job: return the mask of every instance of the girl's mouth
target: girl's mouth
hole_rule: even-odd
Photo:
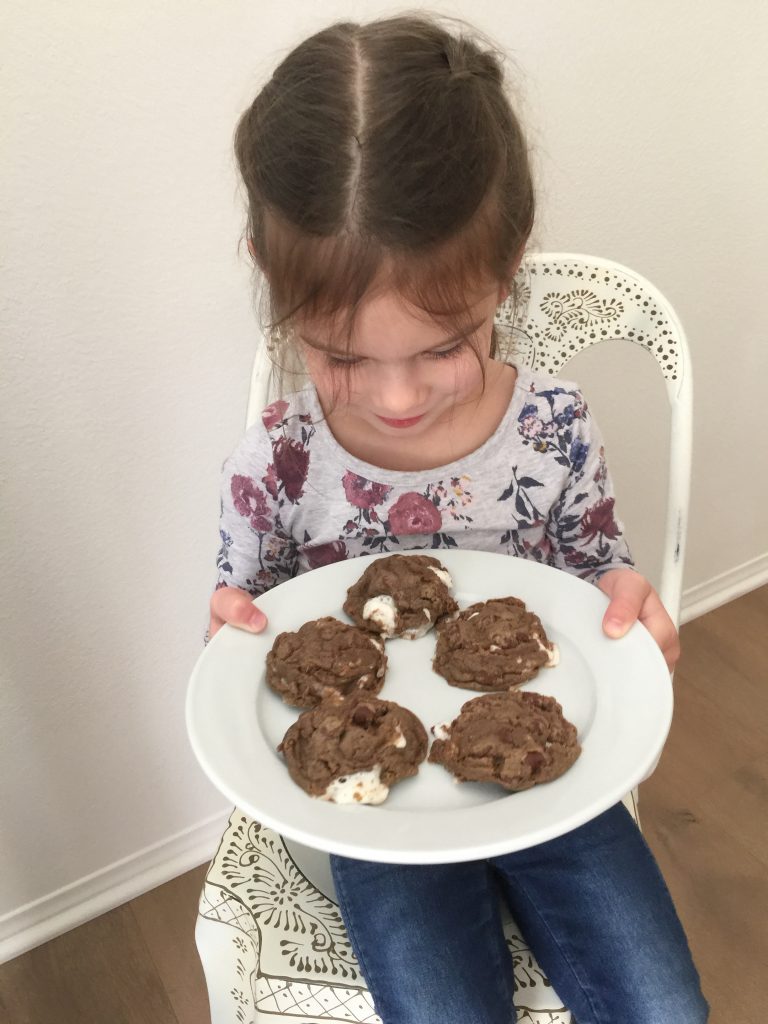
[[[381,421],[388,426],[396,428],[405,428],[410,427],[418,423],[422,419],[424,414],[421,415],[404,419],[394,419],[378,416]]]

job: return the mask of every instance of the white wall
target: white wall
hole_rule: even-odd
[[[200,649],[216,548],[218,468],[240,434],[254,334],[248,267],[237,251],[242,220],[231,155],[233,123],[278,57],[299,38],[338,16],[366,18],[395,9],[384,3],[254,3],[39,2],[5,5],[2,197],[4,280],[2,383],[3,604],[0,818],[3,832],[0,890],[0,955],[8,956],[207,857],[227,807],[193,762],[182,717],[186,680]],[[538,247],[598,253],[628,264],[654,281],[675,304],[689,332],[695,360],[697,415],[693,506],[686,583],[690,593],[718,594],[734,580],[753,584],[765,568],[766,447],[761,408],[768,365],[764,311],[766,192],[762,179],[768,158],[764,119],[768,9],[762,3],[550,2],[463,0],[438,9],[472,19],[514,53],[541,178]],[[655,495],[645,495],[657,461],[650,439],[660,434],[665,402],[649,359],[598,352],[572,371],[586,382],[608,436],[637,552],[653,571]],[[618,396],[617,375],[630,385]]]

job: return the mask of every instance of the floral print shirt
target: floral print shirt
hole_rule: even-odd
[[[387,471],[358,460],[339,445],[327,426],[315,391],[311,387],[272,403],[250,429],[223,468],[218,587],[235,585],[256,597],[294,575],[335,561],[366,554],[458,547],[492,551],[539,561],[595,582],[608,569],[632,565],[620,522],[615,518],[614,497],[599,431],[576,384],[520,369],[508,411],[490,438],[474,452],[449,465],[417,472]]]

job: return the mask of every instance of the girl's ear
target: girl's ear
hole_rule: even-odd
[[[249,236],[247,240],[247,245],[250,257],[262,273],[266,276],[263,264],[256,250],[252,240]]]
[[[513,286],[513,280],[521,264],[525,251],[525,245],[523,245],[517,255],[513,260],[509,267],[507,280],[499,284],[499,300],[498,304],[501,305],[511,293]]]

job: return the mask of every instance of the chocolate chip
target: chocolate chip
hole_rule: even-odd
[[[545,764],[546,760],[545,756],[541,752],[535,751],[529,751],[523,759],[524,763],[530,767],[533,772],[534,772],[540,768]]]
[[[351,720],[353,724],[366,728],[372,723],[375,716],[374,708],[366,704],[360,704],[355,709],[351,717]]]

